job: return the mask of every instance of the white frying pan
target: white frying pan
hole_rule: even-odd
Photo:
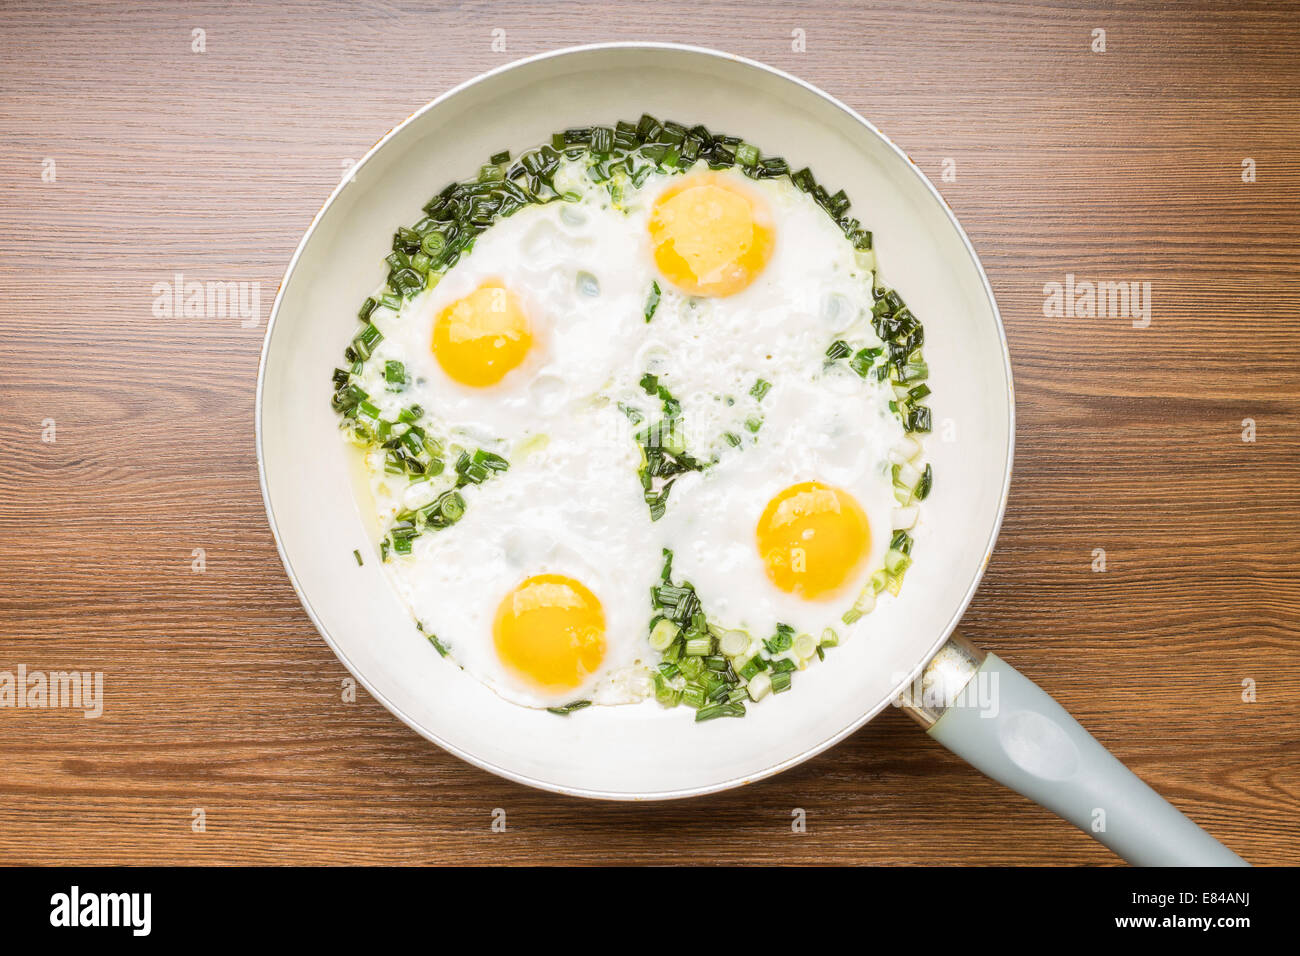
[[[421,735],[475,765],[530,786],[586,797],[631,800],[682,798],[731,788],[780,772],[830,747],[899,698],[935,738],[989,774],[1083,828],[1132,862],[1143,864],[1242,864],[1239,859],[1131,775],[1040,689],[991,654],[986,656],[953,634],[991,555],[1005,505],[1013,455],[1014,403],[1008,352],[996,304],[980,262],[961,227],[932,185],[898,148],[856,113],[821,91],[775,69],[715,51],[663,44],[611,44],[558,51],[496,69],[437,98],[384,137],[330,197],[292,257],[274,306],[262,356],[257,399],[258,456],[268,516],[287,570],[311,619],[342,661],[375,697]],[[380,282],[392,233],[449,181],[467,177],[493,152],[542,144],[556,129],[637,118],[644,112],[743,136],[847,191],[863,224],[873,230],[881,274],[925,323],[935,428],[927,448],[937,479],[915,534],[914,562],[898,599],[884,599],[828,660],[800,673],[796,691],[754,706],[746,718],[694,724],[685,712],[647,705],[583,710],[565,718],[508,704],[435,653],[386,582],[374,541],[353,498],[353,478],[329,399],[329,373],[355,328],[356,305]],[[969,707],[955,696],[969,683]]]

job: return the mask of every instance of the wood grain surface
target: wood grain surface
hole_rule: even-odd
[[[711,798],[657,805],[611,805],[545,795],[493,777],[429,745],[367,697],[340,699],[346,672],[311,626],[284,574],[263,514],[253,447],[254,382],[270,299],[299,237],[346,167],[397,121],[450,86],[520,56],[583,42],[648,38],[710,45],[765,61],[817,84],[876,121],[931,176],[962,220],[987,268],[1006,322],[1017,385],[1017,464],[1003,533],[964,630],[1038,681],[1140,775],[1252,863],[1300,862],[1300,22],[1291,3],[1192,3],[614,2],[110,4],[4,2],[0,16],[0,669],[103,671],[106,703],[98,720],[67,709],[0,709],[0,863],[706,863],[1114,864],[1117,859],[1089,838],[968,768],[891,710],[831,751],[777,778]],[[192,279],[261,283],[259,320],[155,318],[152,287],[179,272]],[[1067,277],[1151,282],[1152,320],[1045,317],[1044,285]],[[507,810],[506,833],[491,830],[493,808]],[[807,811],[807,833],[792,832],[793,809]],[[1106,52],[1092,52],[1094,29],[1106,30]]]

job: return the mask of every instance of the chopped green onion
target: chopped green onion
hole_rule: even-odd
[[[682,691],[671,686],[662,674],[654,673],[653,678],[655,697],[658,703],[667,707],[674,707],[681,701]]]
[[[697,709],[703,706],[706,700],[706,695],[704,689],[698,685],[694,684],[688,683],[681,693],[681,702],[686,704],[691,707]]]
[[[562,716],[566,716],[578,710],[591,706],[592,702],[589,700],[576,700],[561,706],[547,708],[548,712]]]
[[[841,340],[837,340],[826,350],[825,357],[827,362],[835,362],[852,354],[852,350],[847,343]]]
[[[680,628],[669,619],[661,618],[652,629],[649,638],[649,643],[654,650],[663,651],[674,641],[680,632]]]
[[[931,464],[927,463],[915,490],[915,495],[918,500],[924,500],[931,491],[933,482],[933,472]]]
[[[729,657],[735,657],[745,652],[749,645],[749,635],[743,631],[731,630],[723,633],[720,638],[719,645],[721,653]]]
[[[770,654],[780,654],[792,647],[794,635],[794,629],[788,625],[778,624],[774,636],[762,642]]]
[[[897,576],[907,569],[911,563],[911,558],[903,552],[892,549],[886,552],[885,559],[885,569],[890,575]]]
[[[708,720],[720,717],[743,717],[745,713],[744,705],[738,701],[718,704],[698,709],[695,718],[697,722]]]
[[[394,360],[387,360],[385,363],[385,381],[391,385],[400,385],[404,386],[408,383],[404,363]]]
[[[644,316],[646,323],[650,322],[659,304],[661,296],[661,291],[657,281],[652,281],[651,289],[648,295],[644,309]]]
[[[759,161],[760,151],[752,145],[742,142],[736,147],[735,154],[735,160],[737,164],[748,167],[753,166]]]
[[[713,639],[708,635],[688,639],[685,643],[685,655],[693,657],[701,657],[712,653],[713,649]]]

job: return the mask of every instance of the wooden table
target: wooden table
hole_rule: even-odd
[[[1018,389],[1017,466],[1001,540],[965,630],[1034,677],[1139,774],[1253,863],[1300,860],[1300,200],[1300,25],[1288,3],[1071,5],[1043,3],[604,3],[589,4],[186,4],[7,3],[0,15],[0,456],[0,669],[103,671],[106,703],[98,720],[69,709],[0,709],[0,863],[742,862],[1112,864],[1116,857],[1026,800],[1003,791],[888,712],[832,751],[786,774],[736,792],[666,805],[605,805],[537,793],[487,774],[427,744],[370,699],[341,700],[345,671],[313,629],[288,584],[264,518],[253,448],[253,386],[270,299],[296,242],[346,167],[394,123],[449,86],[517,57],[580,42],[650,38],[716,46],[785,68],[842,98],[892,135],[943,190],[983,256],[1006,321]],[[154,287],[179,272],[190,279],[261,283],[258,321],[156,317]],[[1044,316],[1045,285],[1067,278],[1151,282],[1152,320]],[[493,808],[507,810],[507,832],[492,832]],[[792,832],[793,809],[807,811],[807,833]]]

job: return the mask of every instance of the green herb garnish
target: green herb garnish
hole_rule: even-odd
[[[563,716],[567,716],[573,712],[591,706],[592,701],[588,700],[576,700],[561,706],[546,708],[550,713]]]
[[[677,477],[685,473],[704,470],[707,464],[687,454],[680,430],[680,403],[667,388],[659,383],[657,376],[647,372],[640,381],[641,387],[647,394],[660,399],[662,416],[645,428],[636,432],[634,437],[643,450],[644,462],[637,472],[652,521],[657,521],[664,515],[669,494]]]
[[[645,304],[644,311],[644,316],[646,323],[650,322],[659,304],[661,296],[661,291],[657,281],[652,281],[652,285]]]

